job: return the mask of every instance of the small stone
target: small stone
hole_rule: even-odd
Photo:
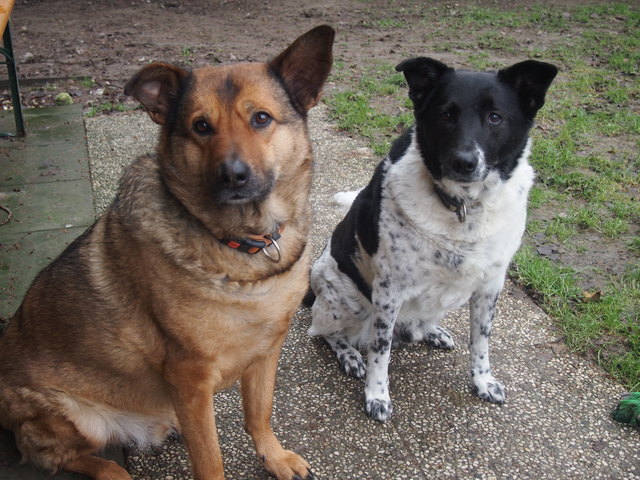
[[[22,62],[25,63],[29,63],[33,62],[35,58],[34,54],[30,52],[26,52],[23,56],[22,58]]]
[[[372,150],[370,148],[366,147],[360,147],[356,149],[357,154],[361,156],[366,158],[370,158],[373,154]]]

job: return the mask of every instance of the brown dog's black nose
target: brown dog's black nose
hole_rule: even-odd
[[[219,173],[222,184],[225,188],[239,188],[245,185],[249,180],[251,176],[251,169],[246,163],[239,159],[235,158],[225,161],[219,168]]]

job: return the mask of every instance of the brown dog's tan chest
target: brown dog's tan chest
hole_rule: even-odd
[[[248,365],[278,348],[286,335],[292,317],[307,287],[308,257],[306,253],[288,271],[261,281],[246,284],[218,279],[210,286],[197,284],[169,287],[171,291],[155,290],[154,295],[168,300],[162,304],[162,312],[156,312],[158,323],[172,341],[167,354],[178,353],[195,361],[199,359],[208,363],[217,383],[216,391],[223,389],[234,383]]]

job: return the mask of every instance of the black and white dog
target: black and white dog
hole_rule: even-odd
[[[386,421],[393,411],[388,386],[388,368],[392,342],[423,342],[448,350],[455,346],[450,334],[438,325],[446,312],[470,302],[470,357],[473,388],[479,397],[493,403],[505,402],[505,387],[492,376],[488,346],[497,298],[503,286],[509,262],[519,246],[525,226],[528,193],[534,181],[534,172],[528,161],[531,145],[529,135],[536,113],[544,104],[545,94],[557,72],[555,65],[529,60],[496,72],[475,72],[455,70],[432,58],[415,58],[402,62],[395,68],[404,73],[414,107],[415,125],[395,141],[388,156],[378,165],[369,184],[361,191],[335,195],[337,202],[352,206],[312,268],[311,287],[315,297],[310,335],[325,337],[346,373],[359,379],[366,376],[365,411],[373,420]],[[368,348],[366,367],[358,348]]]

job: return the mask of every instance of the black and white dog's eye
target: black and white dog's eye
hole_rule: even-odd
[[[193,129],[197,134],[202,135],[209,135],[213,133],[213,129],[212,128],[208,123],[208,122],[202,119],[200,119],[195,121],[193,125]]]
[[[253,115],[251,122],[254,128],[263,128],[267,126],[271,123],[272,119],[271,115],[263,111],[259,111]]]
[[[502,117],[498,114],[494,112],[490,112],[488,116],[488,120],[490,124],[495,125],[499,125],[502,121]]]
[[[453,119],[453,115],[449,112],[444,112],[440,114],[440,119],[444,122],[448,123],[452,121]]]

